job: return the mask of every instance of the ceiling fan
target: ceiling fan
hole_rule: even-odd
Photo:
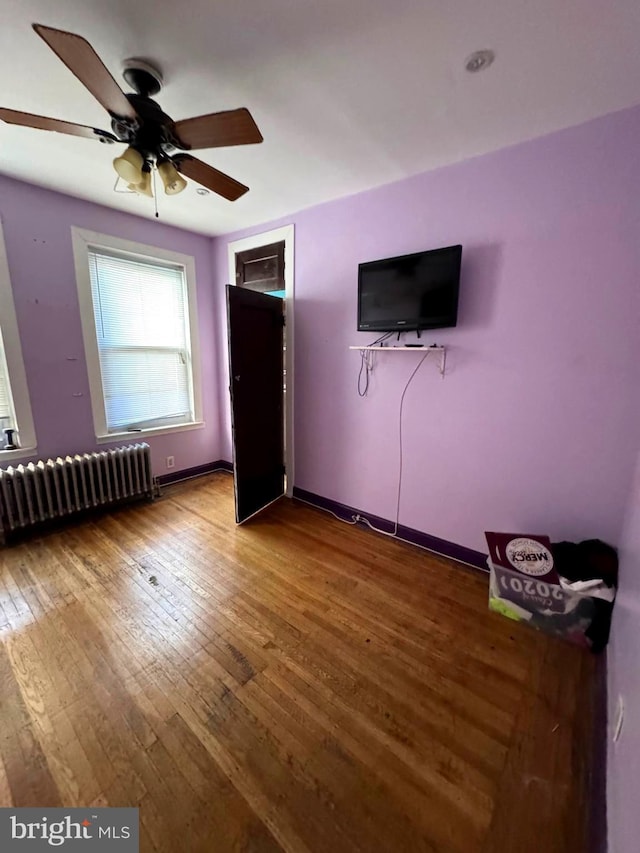
[[[187,186],[186,177],[231,201],[240,198],[249,188],[220,171],[185,152],[214,147],[231,146],[263,142],[263,138],[249,111],[245,108],[215,113],[174,122],[151,97],[160,91],[163,77],[156,68],[143,60],[127,60],[123,77],[136,92],[125,94],[87,40],[76,34],[34,23],[35,31],[107,111],[111,118],[111,132],[60,120],[0,107],[0,118],[8,123],[95,139],[107,144],[121,142],[128,146],[113,162],[115,170],[127,183],[130,190],[153,197],[151,177],[152,168],[156,167],[168,195],[178,194]]]

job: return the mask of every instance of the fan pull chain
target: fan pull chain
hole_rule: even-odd
[[[153,184],[153,193],[155,209],[155,218],[159,218],[157,197],[156,182],[156,176],[157,166],[152,167],[153,178],[152,176]]]

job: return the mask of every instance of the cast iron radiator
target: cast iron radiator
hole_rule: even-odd
[[[153,498],[154,491],[149,444],[139,443],[102,452],[71,456],[0,469],[0,542],[4,540],[5,535],[19,528],[24,528],[40,522],[69,515],[83,510],[105,506],[138,497]]]

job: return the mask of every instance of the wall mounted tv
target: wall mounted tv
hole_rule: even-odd
[[[359,264],[358,280],[358,331],[405,331],[451,327],[457,324],[458,298],[462,245],[448,247]]]

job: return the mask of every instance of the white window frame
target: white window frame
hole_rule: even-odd
[[[286,496],[292,497],[295,479],[294,438],[294,266],[294,223],[227,243],[229,283],[236,284],[236,254],[284,240],[285,246],[284,254],[285,262],[284,276],[285,284],[285,311],[286,323],[284,333],[286,346],[285,357],[286,381],[285,402],[285,446]]]
[[[22,457],[33,456],[37,450],[36,437],[18,327],[1,219],[0,220],[0,325],[9,385],[9,393],[17,435],[20,447],[14,450],[2,450],[0,445],[0,464],[9,463]]]
[[[145,245],[72,226],[72,238],[78,294],[94,424],[97,443],[104,444],[135,436],[144,437],[203,428],[201,370],[196,293],[196,279],[195,262],[193,257],[162,248]],[[187,293],[193,389],[194,420],[180,424],[115,432],[108,431],[94,313],[88,253],[90,249],[102,249],[128,255],[133,259],[155,262],[167,262],[184,268]]]

